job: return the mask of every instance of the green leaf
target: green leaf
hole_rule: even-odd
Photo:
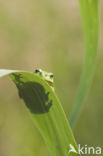
[[[30,113],[31,118],[40,131],[50,152],[52,156],[66,156],[70,155],[71,156],[76,155],[80,155],[75,153],[70,153],[68,154],[69,149],[70,149],[69,145],[72,144],[76,150],[78,149],[76,143],[69,125],[64,112],[58,99],[56,96],[56,94],[48,84],[47,82],[37,75],[33,73],[29,72],[22,71],[2,70],[0,70],[0,77],[7,75],[11,78],[16,85],[18,89],[19,96],[24,100],[25,104],[28,109],[29,115]]]
[[[69,121],[70,119],[71,126],[73,126],[79,115],[83,104],[84,104],[84,100],[85,100],[88,94],[88,92],[90,88],[94,72],[96,62],[96,58],[98,49],[98,44],[99,28],[99,24],[98,7],[98,0],[79,0],[80,4],[81,11],[83,23],[84,28],[85,46],[85,57],[83,70],[82,74],[79,88],[78,93],[76,97],[74,105],[73,110],[71,113],[70,117]]]

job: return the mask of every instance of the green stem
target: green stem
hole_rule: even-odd
[[[88,92],[90,88],[92,80],[95,67],[96,62],[96,58],[98,49],[98,45],[99,29],[99,24],[98,7],[98,0],[79,0],[82,17],[84,30],[85,44],[85,58],[84,63],[83,70],[82,74],[79,88],[74,104],[72,112],[71,112],[69,120],[70,120],[71,126],[73,126],[78,118],[79,115],[82,107],[86,98],[88,94]]]

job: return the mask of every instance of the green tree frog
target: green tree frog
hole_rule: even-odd
[[[37,69],[33,72],[44,79],[50,86],[54,91],[54,78],[53,80],[54,76],[53,73],[49,73],[40,69]]]

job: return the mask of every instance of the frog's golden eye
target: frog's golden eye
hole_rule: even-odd
[[[52,74],[50,74],[50,78],[53,78],[55,76]]]
[[[36,73],[40,72],[39,69],[36,69],[35,72]]]

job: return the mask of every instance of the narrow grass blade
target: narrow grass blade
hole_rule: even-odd
[[[71,152],[72,153],[68,153],[68,152],[70,148],[70,144],[74,147],[77,152],[77,148],[78,150],[76,143],[69,125],[63,110],[59,101],[57,97],[56,96],[55,92],[48,84],[47,82],[40,77],[33,73],[21,71],[4,70],[0,70],[0,77],[7,75],[11,78],[16,85],[18,89],[19,96],[23,99],[25,103],[32,120],[36,125],[40,131],[50,152],[51,155],[54,156],[68,156],[68,155],[72,156],[79,155],[79,154]]]
[[[73,126],[78,117],[80,113],[81,108],[88,94],[88,92],[90,88],[93,76],[96,60],[97,53],[98,49],[98,43],[99,25],[98,8],[98,0],[79,0],[80,4],[81,11],[83,23],[84,28],[85,46],[85,52],[86,52],[85,56],[83,72],[82,73],[80,85],[77,96],[76,97],[74,105],[73,110],[70,115],[70,119],[71,126]]]

